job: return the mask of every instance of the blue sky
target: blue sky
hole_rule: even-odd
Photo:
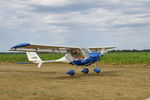
[[[16,44],[22,43],[26,42],[36,44],[54,45],[69,46],[91,47],[112,46],[117,46],[117,49],[150,49],[150,0],[0,0],[0,51],[7,51],[11,47]]]

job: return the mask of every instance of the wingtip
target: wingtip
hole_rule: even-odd
[[[16,45],[10,48],[12,49],[16,48],[23,47],[31,45],[30,43],[23,43]]]

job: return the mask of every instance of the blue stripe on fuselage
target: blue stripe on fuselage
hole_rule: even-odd
[[[70,64],[81,66],[85,65],[86,66],[90,65],[97,61],[100,61],[100,57],[98,52],[92,52],[90,53],[89,54],[89,58],[81,60],[76,60],[71,62]]]

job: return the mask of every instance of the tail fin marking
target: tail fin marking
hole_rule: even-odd
[[[29,61],[36,62],[41,62],[42,61],[40,57],[38,56],[36,52],[26,52],[27,56]]]

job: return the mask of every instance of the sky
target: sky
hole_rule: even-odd
[[[51,45],[67,46],[90,47],[113,46],[116,46],[116,49],[150,49],[150,0],[0,0],[0,51],[7,51],[11,47],[17,44],[24,43],[38,44]]]

